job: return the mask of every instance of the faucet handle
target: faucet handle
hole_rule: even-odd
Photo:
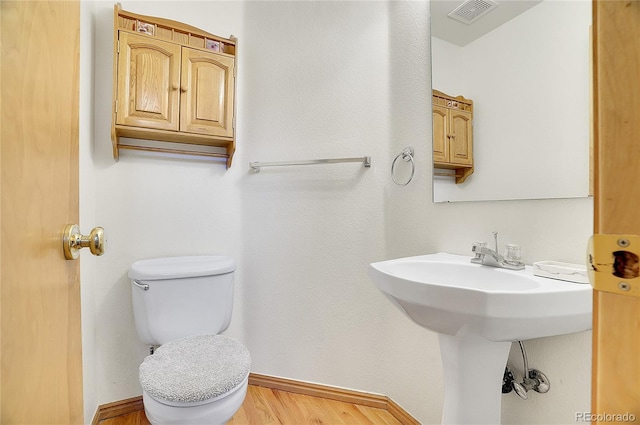
[[[506,244],[505,247],[505,253],[504,257],[506,261],[513,262],[520,262],[521,260],[521,247],[520,245],[512,244]]]
[[[481,249],[487,246],[487,242],[477,241],[473,243],[472,248],[472,252],[474,252],[476,256],[476,258],[479,258],[481,255]]]

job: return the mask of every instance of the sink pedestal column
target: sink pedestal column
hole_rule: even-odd
[[[512,342],[493,342],[474,334],[459,336],[438,334],[443,367],[445,396],[442,420],[442,425],[500,424],[501,416],[502,379]]]

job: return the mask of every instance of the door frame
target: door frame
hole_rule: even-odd
[[[594,234],[625,235],[640,235],[640,117],[640,0],[614,1],[593,0],[593,36],[594,154]],[[590,420],[594,423],[635,422],[640,420],[640,297],[626,295],[624,291],[610,292],[597,285],[593,295],[592,400]],[[640,291],[640,278],[625,279],[631,286],[629,293]],[[640,254],[638,243],[632,243],[626,250]]]

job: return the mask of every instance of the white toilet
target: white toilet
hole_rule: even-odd
[[[132,284],[132,298],[136,330],[142,342],[158,348],[144,360],[140,367],[140,381],[143,391],[143,401],[146,415],[151,424],[200,424],[204,425],[225,424],[241,406],[246,395],[251,359],[247,348],[232,338],[218,334],[228,327],[231,319],[233,302],[233,281],[235,262],[230,256],[192,256],[141,260],[133,263],[128,274]]]

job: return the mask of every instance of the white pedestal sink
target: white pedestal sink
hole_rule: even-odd
[[[515,271],[469,263],[471,257],[440,253],[372,263],[369,268],[370,276],[380,290],[406,315],[417,324],[438,333],[443,364],[445,395],[442,424],[499,424],[501,411],[501,386],[511,342],[583,331],[591,328],[592,306],[592,286],[536,277],[528,265],[524,270]]]

